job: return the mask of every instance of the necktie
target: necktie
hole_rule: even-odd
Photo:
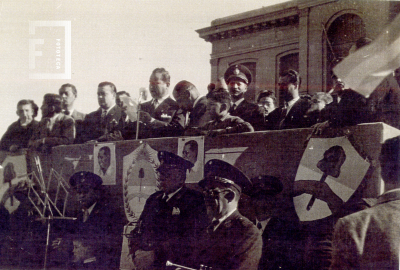
[[[70,115],[70,112],[67,110],[65,110],[64,113],[66,115]]]
[[[287,114],[287,108],[286,106],[282,108],[280,119],[279,124],[279,129],[283,128],[282,127]]]
[[[154,111],[158,106],[159,104],[158,100],[154,99],[153,104]]]
[[[107,111],[106,110],[102,110],[101,118],[104,119],[107,114]]]

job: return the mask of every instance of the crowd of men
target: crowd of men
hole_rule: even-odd
[[[217,159],[209,160],[204,166],[204,179],[198,183],[202,193],[185,187],[186,176],[194,167],[197,160],[189,154],[194,146],[188,143],[183,157],[164,151],[157,152],[160,165],[157,169],[160,189],[148,198],[135,230],[130,235],[129,247],[135,269],[165,269],[167,262],[197,269],[275,269],[399,269],[400,223],[400,140],[399,137],[384,142],[380,158],[382,179],[385,183],[385,193],[378,198],[378,202],[364,210],[348,208],[317,225],[319,229],[311,224],[294,224],[282,218],[276,213],[275,198],[283,189],[282,183],[275,177],[264,175],[250,179],[233,165]],[[328,128],[335,128],[371,122],[383,122],[400,129],[400,87],[394,76],[390,74],[368,98],[346,88],[339,78],[333,77],[335,84],[331,92],[316,92],[312,97],[300,95],[301,77],[296,70],[287,70],[279,76],[279,91],[284,103],[278,106],[274,91],[261,90],[255,103],[245,99],[245,94],[252,81],[252,73],[243,65],[231,65],[218,81],[209,85],[207,96],[202,96],[193,84],[183,80],[174,87],[170,96],[170,74],[163,68],[156,68],[150,76],[149,89],[152,99],[140,104],[131,99],[129,92],[119,91],[112,82],[101,82],[97,89],[99,109],[86,115],[74,109],[74,102],[78,95],[76,87],[70,83],[62,85],[58,94],[45,94],[41,108],[42,120],[36,121],[38,106],[31,100],[21,100],[17,105],[18,121],[11,125],[1,139],[0,150],[14,152],[22,148],[30,148],[37,151],[49,152],[53,146],[62,145],[162,137],[203,135],[211,137],[234,133],[314,127],[315,133],[322,133]],[[53,240],[49,260],[56,266],[64,266],[77,269],[117,269],[122,242],[122,225],[117,222],[125,220],[115,213],[103,190],[101,177],[91,172],[77,172],[68,181],[75,191],[80,208],[74,225],[56,224],[59,238]],[[253,216],[241,210],[241,199],[245,198],[253,211]],[[364,37],[356,45],[357,49],[368,44],[370,40]],[[34,255],[24,260],[32,262]],[[22,201],[27,199],[24,194],[20,194]]]

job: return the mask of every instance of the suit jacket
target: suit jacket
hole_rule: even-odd
[[[199,127],[204,125],[211,120],[207,113],[206,115],[207,98],[205,96],[201,97],[200,97],[190,114],[189,117],[189,123],[187,128],[194,127]]]
[[[176,110],[172,116],[171,122],[165,127],[161,128],[157,130],[159,135],[156,137],[171,137],[184,136],[185,130],[189,130],[194,127],[199,127],[204,125],[211,120],[209,116],[206,112],[207,97],[199,97],[199,98],[192,110],[189,114],[188,119],[187,118],[186,112],[181,109]],[[183,119],[189,122],[188,123],[187,126],[181,123]]]
[[[326,106],[328,113],[328,119],[334,128],[335,127],[352,126],[357,124],[369,122],[370,115],[367,111],[367,101],[365,97],[354,91],[350,89],[345,89],[341,95],[340,102],[334,101]]]
[[[237,107],[235,110],[232,106],[230,110],[230,115],[239,117],[245,121],[250,123],[253,127],[255,131],[258,131],[266,129],[265,128],[264,112],[262,110],[259,106],[246,100],[243,100]]]
[[[290,129],[303,128],[310,127],[313,123],[308,120],[305,116],[308,109],[310,108],[311,104],[309,100],[304,98],[300,98],[292,107],[285,117],[285,112],[283,107],[276,109],[267,116],[267,129]]]
[[[400,191],[393,191],[380,196],[376,205],[370,208],[347,216],[339,219],[335,227],[333,246],[333,260],[330,269],[394,269],[399,269],[400,222]]]
[[[86,114],[83,113],[76,110],[73,110],[72,114],[71,115],[72,118],[76,121],[83,121],[86,115]]]
[[[28,147],[28,143],[33,134],[35,129],[37,129],[39,125],[38,121],[34,120],[29,124],[23,128],[20,124],[19,120],[10,125],[5,133],[1,139],[0,146],[0,150],[5,151],[9,151],[11,146],[13,145],[17,145],[21,148],[26,148]]]
[[[166,202],[162,200],[164,193],[159,191],[151,195],[147,200],[143,211],[139,220],[138,230],[140,231],[141,245],[141,250],[155,250],[156,254],[156,260],[154,263],[154,268],[165,266],[166,259],[175,263],[187,265],[186,259],[191,255],[193,247],[200,232],[207,226],[205,205],[202,193],[183,187],[175,195]]]
[[[171,121],[173,113],[179,108],[177,103],[171,97],[167,97],[163,102],[160,103],[156,109],[154,109],[153,104],[153,100],[141,104],[141,110],[149,113],[151,117],[152,117],[156,120],[149,124],[152,128],[156,128],[165,126]]]
[[[400,88],[392,73],[383,80],[371,94],[367,100],[367,105],[369,116],[368,122],[384,122],[390,125],[399,129],[400,127]]]
[[[101,108],[91,113],[87,114],[82,124],[83,127],[81,132],[77,136],[76,143],[83,143],[92,140],[97,140],[102,136],[112,132],[117,129],[120,118],[121,118],[122,112],[119,106],[115,105],[107,114],[103,119],[101,118],[102,112]]]
[[[216,270],[219,269],[238,269],[249,270],[258,269],[258,266],[262,251],[262,239],[260,231],[252,222],[242,215],[237,210],[220,224],[215,231],[208,230],[199,244],[200,244],[197,261],[197,267],[201,264],[211,267]]]
[[[47,118],[43,118],[39,123],[38,128],[34,132],[31,138],[30,142],[41,139],[45,138],[45,147],[51,147],[59,145],[64,145],[73,144],[75,137],[75,123],[72,117],[64,115],[63,113],[60,113],[56,119],[51,132],[47,127]]]

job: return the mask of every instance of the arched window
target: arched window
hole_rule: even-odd
[[[365,25],[362,19],[357,14],[346,13],[336,18],[330,25],[326,32],[326,52],[327,50],[326,74],[327,78],[326,79],[327,89],[329,90],[332,85],[332,68],[341,60],[347,56],[350,49],[353,44],[361,37],[366,35]]]

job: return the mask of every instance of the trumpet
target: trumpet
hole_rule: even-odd
[[[196,269],[184,266],[177,264],[175,264],[169,261],[167,261],[166,264],[166,266],[169,266],[176,267],[175,270],[212,270],[212,267],[208,267],[203,265],[202,266],[201,264],[199,269]]]

